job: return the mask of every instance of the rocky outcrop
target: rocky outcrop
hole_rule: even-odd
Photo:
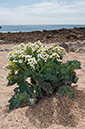
[[[81,52],[85,52],[85,40],[82,42],[77,42],[77,44],[71,47],[70,50],[70,51],[74,52],[78,52],[76,53]]]
[[[83,47],[81,47],[77,49],[76,53],[84,53],[85,51],[85,47],[81,48]]]
[[[23,42],[24,43],[32,42],[33,43],[38,41],[39,40],[43,43],[53,43],[56,45],[54,46],[59,45],[62,47],[64,47],[67,53],[70,51],[75,52],[84,52],[85,44],[85,27],[83,28],[76,28],[76,27],[73,29],[63,29],[65,28],[58,30],[52,30],[46,31],[48,30],[39,31],[25,32],[9,33],[11,32],[5,33],[0,33],[0,44],[19,44]]]
[[[58,44],[56,43],[67,42],[74,42],[81,41],[85,40],[85,26],[84,28],[80,28],[68,29],[63,29],[65,28],[58,30],[48,30],[48,31],[46,30],[40,31],[24,32],[10,33],[11,32],[5,33],[0,33],[0,39],[5,41],[3,42],[6,43],[14,43],[12,44],[17,43],[25,42],[23,43],[31,42],[32,42],[32,43],[37,41],[39,40],[43,43],[54,43]]]
[[[2,28],[0,25],[0,30]]]
[[[66,52],[69,53],[69,45],[67,43],[63,42],[58,46],[64,47],[62,48],[65,48]]]

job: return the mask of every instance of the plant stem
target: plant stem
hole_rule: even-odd
[[[52,63],[55,58],[55,56],[47,65],[43,67],[39,73],[41,73],[43,70],[44,69]]]

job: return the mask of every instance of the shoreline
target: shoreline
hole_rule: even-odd
[[[19,31],[21,32],[8,32],[6,33],[0,32],[0,44],[14,44],[23,43],[21,42],[26,43],[31,42],[33,43],[38,41],[39,40],[43,43],[52,43],[71,42],[81,41],[85,40],[85,27],[75,27],[72,29],[67,29],[63,28],[58,30],[47,30],[39,31],[23,32]]]

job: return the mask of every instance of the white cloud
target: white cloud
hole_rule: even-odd
[[[84,24],[85,22],[85,17],[84,19],[85,13],[85,9],[84,4],[85,6],[85,1],[81,0],[81,1],[66,2],[59,1],[58,3],[58,1],[44,2],[36,4],[24,6],[19,6],[15,8],[11,9],[13,8],[8,8],[4,6],[0,6],[0,24]]]

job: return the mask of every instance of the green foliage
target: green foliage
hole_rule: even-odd
[[[80,69],[81,67],[80,68],[81,63],[79,61],[75,60],[71,61],[67,61],[66,63],[62,63],[61,61],[58,61],[58,59],[62,59],[65,52],[64,48],[62,48],[58,46],[54,48],[53,46],[47,47],[39,42],[32,44],[30,43],[26,45],[25,44],[21,44],[15,47],[14,47],[13,51],[9,54],[9,63],[4,67],[10,70],[10,71],[7,77],[8,82],[7,86],[11,86],[15,84],[15,82],[18,86],[18,87],[14,89],[14,94],[10,100],[9,101],[10,104],[9,107],[11,109],[20,107],[22,104],[24,99],[28,100],[29,101],[31,105],[36,105],[38,98],[41,98],[47,96],[49,97],[52,93],[56,92],[59,96],[59,97],[63,97],[65,95],[69,95],[70,98],[73,98],[75,94],[73,90],[72,92],[71,85],[73,83],[77,83],[78,79],[76,75],[75,69]],[[30,76],[30,82],[27,81],[27,80]]]
[[[28,99],[29,101],[29,94],[25,93],[27,92],[20,93],[22,92],[19,92],[13,96],[9,101],[10,105],[9,106],[10,111],[11,109],[20,107],[23,102],[24,99]]]
[[[70,95],[69,98],[74,98],[75,93],[74,92],[71,88],[72,87],[67,86],[64,86],[60,87],[57,93],[57,96],[58,94],[60,98],[62,96],[63,97],[65,95]]]

